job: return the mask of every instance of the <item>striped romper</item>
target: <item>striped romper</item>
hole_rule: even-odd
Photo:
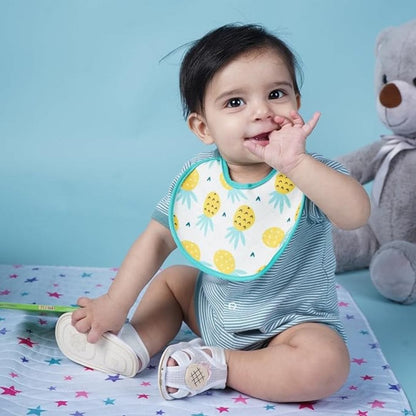
[[[307,322],[325,323],[335,330],[345,339],[344,331],[339,316],[335,280],[335,259],[332,240],[331,223],[315,204],[305,197],[305,204],[295,232],[281,255],[263,275],[251,281],[239,282],[222,279],[203,272],[199,273],[195,293],[196,314],[201,335],[206,345],[212,345],[230,349],[249,350],[261,348],[274,336],[295,325]],[[152,218],[169,228],[168,216],[172,193],[181,175],[193,164],[203,159],[218,155],[218,151],[199,154],[185,164],[181,172],[173,181],[166,196],[158,203]],[[334,169],[346,173],[345,169],[338,163],[314,154],[313,157]]]

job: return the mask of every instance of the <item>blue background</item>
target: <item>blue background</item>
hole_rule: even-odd
[[[291,45],[302,58],[304,73],[302,114],[307,118],[316,110],[322,111],[322,118],[308,142],[308,149],[333,157],[349,152],[375,140],[386,131],[376,115],[373,73],[377,33],[388,26],[401,24],[416,17],[415,0],[189,0],[130,1],[126,0],[0,0],[0,263],[94,266],[118,266],[132,243],[147,224],[155,204],[166,191],[171,179],[188,157],[205,148],[188,130],[182,118],[178,90],[178,71],[185,44],[201,36],[213,28],[229,22],[260,23],[278,34]],[[414,375],[416,356],[414,323],[416,319],[416,304],[406,307],[392,303],[377,294],[366,271],[338,276],[339,281],[351,291],[376,332],[387,358],[413,403],[416,404],[416,385]]]
[[[400,24],[416,16],[415,0],[335,0],[276,0],[144,1],[46,0],[42,1],[0,0],[0,263],[112,266],[120,264],[129,247],[147,223],[155,204],[165,192],[172,177],[188,157],[205,148],[188,129],[182,117],[178,89],[178,68],[185,50],[182,46],[220,25],[231,22],[259,23],[278,34],[291,45],[302,59],[304,74],[302,114],[307,118],[316,110],[322,111],[322,119],[309,141],[309,150],[335,157],[377,139],[386,130],[376,116],[373,77],[375,40],[379,31],[388,26]]]

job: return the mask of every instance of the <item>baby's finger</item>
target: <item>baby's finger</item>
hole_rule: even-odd
[[[96,343],[101,337],[104,332],[103,331],[100,327],[95,327],[93,326],[89,332],[87,336],[87,341],[90,343]]]
[[[85,318],[86,314],[86,313],[85,309],[81,308],[76,310],[72,313],[71,319],[72,325],[73,325],[77,324],[75,323]]]
[[[78,321],[74,324],[74,326],[77,330],[79,332],[84,334],[89,332],[91,328],[91,323],[90,325],[89,319],[85,318]]]
[[[310,134],[317,124],[320,117],[320,113],[319,112],[315,112],[312,118],[306,123],[305,123],[303,127],[307,134]]]
[[[291,115],[293,125],[300,126],[302,127],[305,123],[303,119],[300,114],[296,111],[292,111],[290,115]]]
[[[289,124],[291,125],[293,124],[291,120],[289,118],[281,116],[275,116],[274,118],[274,122],[278,125],[278,129],[276,130],[281,130],[279,129]]]
[[[77,304],[82,307],[86,307],[91,301],[91,299],[87,297],[81,297],[77,300]]]

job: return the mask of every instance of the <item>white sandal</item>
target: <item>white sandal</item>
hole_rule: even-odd
[[[224,389],[226,385],[227,372],[227,368],[224,349],[216,347],[211,347],[203,346],[199,339],[184,344],[184,342],[167,347],[161,357],[158,371],[159,387],[160,392],[163,398],[167,400],[179,399],[196,395],[210,389]],[[174,359],[178,365],[172,366],[167,365],[169,358]],[[170,394],[167,390],[168,387],[179,389],[175,392]],[[212,356],[207,352],[208,350]]]
[[[133,349],[116,335],[109,333],[105,333],[97,343],[92,344],[87,341],[87,335],[79,332],[76,329],[71,323],[71,317],[72,313],[65,313],[58,319],[55,330],[55,335],[58,346],[62,353],[71,360],[79,364],[107,373],[114,374],[119,374],[128,377],[134,377],[140,368],[146,368],[148,363],[140,361]]]

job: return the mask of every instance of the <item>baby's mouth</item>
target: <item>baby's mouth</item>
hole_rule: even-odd
[[[245,139],[251,141],[259,145],[265,146],[266,145],[269,143],[269,138],[270,132],[266,132],[268,133],[262,133],[258,135],[251,137]]]

